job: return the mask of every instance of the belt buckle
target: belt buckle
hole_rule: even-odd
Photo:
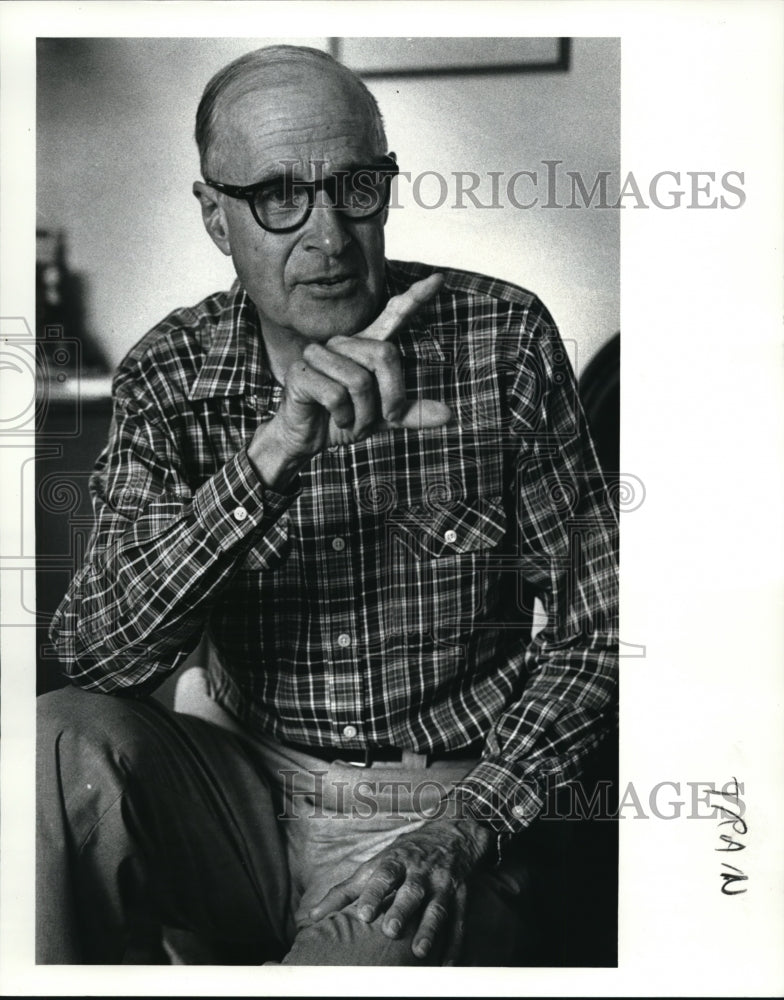
[[[373,762],[373,755],[370,747],[366,747],[363,751],[364,755],[362,760],[353,760],[345,762],[352,766],[358,768],[369,768]]]

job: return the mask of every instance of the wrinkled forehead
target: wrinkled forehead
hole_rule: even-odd
[[[221,171],[221,180],[227,183],[249,184],[280,172],[280,164],[297,161],[305,176],[314,160],[333,168],[367,162],[384,151],[376,148],[374,123],[369,104],[355,82],[337,73],[308,67],[298,67],[282,72],[278,66],[274,73],[268,69],[236,83],[223,94],[216,108],[211,160]]]

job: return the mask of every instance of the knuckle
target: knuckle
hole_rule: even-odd
[[[392,343],[388,341],[383,341],[379,343],[378,352],[380,361],[386,365],[391,366],[397,363],[399,359],[399,352],[396,346]]]
[[[395,882],[397,878],[397,871],[394,869],[385,869],[376,872],[373,881],[379,884],[385,888],[389,886]]]
[[[455,893],[459,889],[460,882],[448,868],[440,867],[434,870],[433,875],[434,882],[439,888],[448,890],[450,892]]]
[[[401,874],[401,870],[399,865],[393,864],[377,870],[374,876],[373,881],[382,887],[384,891],[388,891],[390,887],[400,882]]]
[[[415,901],[420,901],[425,897],[426,891],[425,886],[421,883],[417,881],[408,881],[400,888],[399,893]]]
[[[366,370],[359,370],[350,377],[349,385],[352,392],[356,394],[368,394],[372,391],[373,385],[373,378]]]
[[[394,315],[397,316],[403,313],[406,307],[406,292],[390,297],[387,304],[387,310]]]
[[[324,397],[324,401],[329,409],[338,409],[346,405],[348,399],[346,390],[342,386],[336,385],[330,385],[325,390]]]
[[[428,909],[429,911],[429,916],[433,923],[439,924],[447,918],[449,910],[442,902],[436,901],[432,901]]]

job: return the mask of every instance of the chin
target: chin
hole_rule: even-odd
[[[365,301],[346,301],[322,303],[319,308],[309,310],[296,327],[299,332],[311,340],[325,342],[335,336],[352,336],[366,328],[378,314],[372,303]]]

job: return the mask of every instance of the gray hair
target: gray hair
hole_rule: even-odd
[[[202,174],[206,179],[208,175],[208,160],[214,141],[220,100],[227,90],[233,90],[236,97],[243,93],[243,83],[247,91],[258,87],[257,70],[277,67],[282,70],[300,65],[318,66],[336,73],[356,89],[360,102],[365,104],[371,126],[371,137],[378,154],[386,153],[386,139],[382,115],[374,97],[360,78],[324,51],[309,47],[288,45],[275,45],[258,49],[239,57],[217,72],[207,84],[197,110],[195,132],[195,138],[199,151]]]

